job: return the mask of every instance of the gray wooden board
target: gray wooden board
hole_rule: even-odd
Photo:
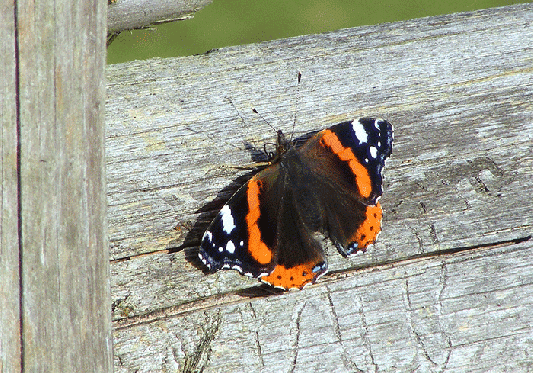
[[[110,296],[110,268],[107,237],[104,134],[106,4],[98,0],[58,2],[52,0],[36,1],[2,1],[0,15],[1,64],[0,71],[0,313],[0,372],[111,372],[113,367],[111,317],[109,310]]]
[[[212,2],[212,0],[180,0],[176,1],[160,0],[118,0],[114,2],[108,2],[108,19],[107,17],[108,34],[120,32],[133,29],[146,28],[153,24],[189,19],[193,17],[196,12]]]
[[[108,66],[107,136],[109,221],[111,246],[113,314],[115,322],[115,362],[117,371],[185,370],[226,371],[256,370],[306,371],[308,366],[329,371],[386,371],[488,369],[501,365],[501,370],[532,365],[531,320],[525,310],[531,303],[531,245],[533,203],[529,197],[533,184],[533,27],[533,5],[522,5],[359,28],[213,51],[199,56],[128,63]],[[326,245],[330,272],[311,288],[271,297],[254,281],[229,270],[206,276],[190,259],[209,220],[247,172],[234,167],[251,163],[255,153],[245,148],[273,142],[276,128],[290,134],[296,116],[295,136],[361,115],[387,118],[395,127],[395,147],[385,170],[383,231],[377,243],[364,255],[343,259],[332,246]],[[254,106],[271,125],[250,110]],[[302,72],[302,82],[297,87],[296,72]]]
[[[21,330],[20,317],[20,271],[18,210],[17,155],[17,128],[16,75],[17,65],[15,45],[16,23],[14,2],[3,2],[0,14],[0,40],[4,41],[0,44],[0,54],[3,58],[0,70],[0,118],[1,125],[0,140],[0,253],[0,297],[1,301],[0,314],[0,371],[21,371],[21,365],[22,359],[20,334]]]
[[[220,372],[358,372],[388,371],[393,372],[447,372],[528,371],[532,363],[533,327],[533,275],[531,270],[532,242],[502,247],[469,251],[453,255],[407,261],[398,264],[378,266],[352,273],[342,279],[325,279],[322,283],[298,292],[289,292],[281,295],[251,299],[228,295],[198,309],[121,327],[115,330],[115,372],[148,371],[177,371],[188,366],[193,371]]]

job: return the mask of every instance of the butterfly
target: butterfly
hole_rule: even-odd
[[[362,118],[336,124],[313,135],[301,145],[286,139],[282,132],[278,131],[276,153],[272,158],[269,166],[256,174],[232,196],[219,212],[203,235],[198,255],[200,259],[211,272],[223,269],[232,269],[281,289],[301,288],[315,281],[327,271],[327,260],[316,234],[320,233],[328,236],[343,256],[366,251],[367,246],[374,243],[381,229],[382,209],[378,200],[382,194],[382,172],[386,158],[392,153],[393,135],[392,125],[383,119]]]

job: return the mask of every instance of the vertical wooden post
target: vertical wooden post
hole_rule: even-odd
[[[2,123],[1,141],[0,238],[0,372],[32,371],[85,372],[110,372],[112,368],[108,246],[106,228],[104,137],[106,2],[97,0],[79,1],[59,1],[1,0],[0,31],[2,63],[0,67],[0,119]]]
[[[0,0],[0,55],[0,120],[1,124],[0,133],[0,244],[0,372],[21,372],[20,306],[19,247],[18,218],[17,133],[16,120],[16,75],[14,2],[7,0]]]

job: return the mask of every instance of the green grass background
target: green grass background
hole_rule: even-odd
[[[213,3],[196,13],[193,19],[159,25],[148,30],[127,31],[120,34],[109,47],[107,60],[109,64],[160,57],[184,56],[203,53],[211,49],[234,45],[245,44],[305,34],[311,34],[351,27],[397,21],[435,15],[454,13],[527,2],[528,1],[496,0],[436,1],[432,0],[381,0],[375,1],[341,0],[214,0]]]

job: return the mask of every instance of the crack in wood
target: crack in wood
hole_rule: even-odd
[[[163,372],[177,372],[179,369],[179,359],[180,361],[178,350],[177,348],[173,346],[169,346],[167,349],[167,353],[164,358]],[[178,338],[178,336],[174,333],[173,333],[176,338]],[[168,351],[168,350],[170,350],[170,355]]]
[[[445,360],[440,370],[439,369],[439,373],[442,373],[446,371],[448,363],[449,363],[451,357],[452,349],[452,345],[450,337],[447,334],[446,336],[446,340],[448,352]]]
[[[296,311],[295,324],[296,335],[293,343],[292,344],[292,348],[294,355],[291,366],[290,372],[292,373],[297,367],[297,362],[299,347],[298,349],[299,343],[299,341],[301,333],[300,324],[303,311],[307,305],[307,302],[304,302],[300,308]]]
[[[423,241],[419,234],[411,227],[409,227],[416,239],[417,239],[419,250],[420,253],[425,254],[426,252],[425,248],[424,247]]]
[[[435,225],[436,224],[432,223],[430,225],[430,235],[433,241],[433,245],[434,243],[436,245],[440,243],[439,242],[436,231]]]
[[[417,330],[417,325],[414,321],[412,316],[414,312],[409,287],[409,279],[405,278],[405,296],[407,301],[409,325],[415,337],[415,340],[422,350],[424,357],[436,368],[438,368],[437,372],[444,372],[450,359],[452,350],[451,341],[449,335],[445,332],[441,322],[441,311],[443,295],[446,285],[446,264],[444,261],[441,265],[440,276],[440,283],[442,286],[437,295],[437,300],[435,304],[437,311],[436,319],[438,324],[438,332],[431,333],[434,335],[439,334],[443,336],[446,343],[447,353],[443,363],[441,364],[437,363],[430,355],[422,336]]]
[[[208,363],[211,352],[211,344],[215,337],[221,325],[222,317],[219,309],[213,318],[208,317],[203,328],[203,335],[194,350],[193,354],[186,354],[184,361],[183,373],[190,373],[203,371],[204,367],[199,367],[203,357],[204,365]]]
[[[443,306],[442,301],[444,298],[444,292],[446,288],[447,284],[447,268],[446,263],[444,260],[441,264],[441,272],[439,282],[441,284],[441,288],[438,295],[436,305],[440,315]]]
[[[331,270],[321,278],[323,281],[327,278],[341,273],[345,275],[347,273],[356,272],[361,270],[385,267],[398,264],[407,263],[411,263],[418,260],[428,258],[448,257],[452,255],[467,251],[471,251],[483,249],[490,249],[505,246],[519,244],[530,240],[533,236],[530,235],[521,237],[513,239],[493,242],[468,246],[463,246],[441,250],[436,252],[429,252],[412,255],[408,258],[402,258],[383,261],[377,264],[363,265],[354,267],[350,270],[338,270],[340,271]]]
[[[266,366],[265,365],[262,353],[262,348],[260,342],[259,334],[258,330],[254,330],[254,334],[258,357],[262,368],[263,367]],[[254,321],[255,324],[258,320],[255,310],[252,303],[250,301],[249,306],[249,307],[251,311],[252,318]]]
[[[327,296],[329,305],[330,306],[330,310],[333,316],[334,324],[334,330],[337,338],[339,342],[342,346],[342,338],[340,330],[340,327],[338,323],[338,316],[336,312],[335,307],[332,300],[330,291],[329,286],[326,285]]]
[[[368,336],[368,325],[366,319],[363,303],[361,296],[357,296],[360,304],[359,313],[361,317],[362,327],[363,325],[363,331],[362,338],[364,347],[368,350],[368,353],[371,360],[371,364],[374,366],[374,370],[375,372],[379,372],[379,367],[376,362],[374,356],[372,349],[371,343]]]
[[[357,367],[356,363],[351,360],[343,342],[337,313],[331,296],[331,291],[328,285],[326,285],[326,292],[331,313],[333,317],[334,331],[337,338],[342,348],[341,358],[346,369],[357,372],[362,373],[365,372],[358,367]]]
[[[414,322],[412,317],[413,309],[410,297],[409,286],[409,282],[407,277],[405,280],[405,286],[404,288],[405,292],[405,296],[407,303],[407,314],[409,322],[408,323],[415,338],[416,342],[422,351],[423,354],[427,361],[428,361],[435,367],[438,365],[431,357],[419,332],[416,330],[416,326]]]
[[[180,316],[201,310],[207,310],[227,305],[245,302],[250,302],[254,299],[282,295],[286,293],[282,291],[275,291],[271,288],[261,284],[252,288],[235,291],[229,291],[225,293],[221,293],[175,306],[160,309],[141,315],[137,315],[127,318],[121,318],[113,321],[114,330],[118,330],[135,325],[146,324],[169,317],[176,317]],[[483,244],[446,249],[436,252],[424,253],[412,256],[408,259],[403,258],[399,259],[381,262],[378,264],[373,264],[355,267],[349,270],[331,271],[322,277],[322,282],[308,286],[308,288],[322,286],[333,280],[340,275],[345,276],[348,274],[364,270],[384,268],[394,265],[411,263],[428,258],[436,258],[440,257],[445,258],[463,252],[468,251],[488,249],[510,245],[518,244],[531,240],[531,235],[510,240],[506,240]]]
[[[480,248],[488,248],[511,244],[518,244],[530,240],[532,235],[524,236],[513,239],[482,244],[476,245],[453,248],[441,250],[437,252],[431,252],[420,255],[414,255],[408,259],[417,259],[423,257],[433,257],[442,256],[467,250],[474,250]],[[110,260],[110,264],[131,260],[142,257],[161,254],[168,254],[183,250],[187,248],[194,248],[197,246],[193,246],[189,247],[181,247],[177,250],[173,249],[166,249],[154,251],[137,255],[123,257]],[[430,224],[430,230],[434,243],[439,243],[434,224]],[[392,263],[396,263],[406,260],[403,258],[386,262],[382,262],[376,266],[388,265]],[[368,266],[363,266],[357,268],[362,269],[372,267],[375,265],[370,265]],[[329,271],[329,273],[335,273],[335,271]]]

